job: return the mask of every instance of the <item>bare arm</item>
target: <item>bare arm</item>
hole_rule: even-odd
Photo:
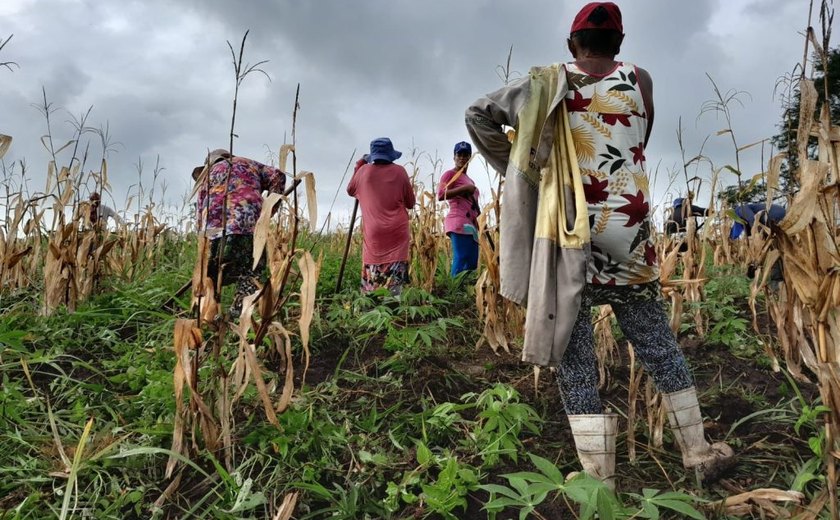
[[[652,130],[654,121],[654,114],[653,91],[652,79],[649,73],[644,69],[637,66],[638,83],[645,107],[648,122],[644,144],[647,146]]]
[[[106,223],[108,218],[112,218],[115,222],[117,226],[121,226],[125,224],[123,220],[118,213],[111,208],[105,205],[100,205],[99,209],[102,220]]]

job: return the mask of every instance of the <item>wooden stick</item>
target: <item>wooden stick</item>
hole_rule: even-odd
[[[352,235],[354,228],[359,203],[358,199],[356,199],[352,213],[349,229],[342,260],[338,276],[336,287],[336,292],[340,292],[343,280],[344,273],[348,257],[351,244]]]

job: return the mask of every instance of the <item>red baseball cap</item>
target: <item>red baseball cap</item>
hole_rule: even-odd
[[[592,29],[615,30],[623,34],[622,16],[619,8],[614,2],[592,2],[585,5],[578,13],[573,21],[570,33],[587,29]],[[601,6],[606,12],[607,16],[605,20],[599,25],[592,22],[588,19],[593,12]]]

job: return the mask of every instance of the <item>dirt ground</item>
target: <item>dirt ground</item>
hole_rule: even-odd
[[[619,489],[624,492],[640,492],[644,488],[685,490],[712,500],[760,487],[783,487],[780,475],[791,469],[787,465],[797,452],[807,459],[808,447],[793,430],[792,425],[749,419],[750,415],[770,407],[787,406],[794,397],[783,374],[774,372],[755,360],[738,358],[723,346],[706,344],[687,337],[679,340],[694,374],[704,416],[707,436],[711,441],[727,440],[739,455],[739,463],[717,483],[702,490],[682,468],[680,456],[666,425],[662,447],[653,447],[647,428],[644,388],[644,378],[636,405],[635,460],[629,460],[627,438],[628,383],[630,374],[625,343],[621,341],[606,383],[601,390],[602,401],[620,414],[616,464]],[[527,450],[571,469],[576,467],[576,455],[553,373],[542,369],[536,388],[533,367],[520,362],[516,353],[494,352],[486,345],[479,349],[466,349],[447,358],[437,355],[427,356],[405,381],[407,388],[417,396],[432,395],[437,402],[456,401],[466,392],[480,392],[499,382],[512,385],[520,392],[524,401],[533,406],[544,420],[541,435],[522,438]],[[373,343],[357,355],[345,357],[343,368],[372,375],[380,370],[380,363],[392,355]],[[307,374],[307,385],[313,385],[333,376],[342,353],[341,345],[335,345],[335,352],[321,352],[314,357]],[[480,490],[470,495],[468,509],[460,518],[485,519],[488,514],[482,508],[488,495]],[[507,484],[500,474],[532,470],[526,457],[521,457],[518,465],[505,460],[490,479],[495,483]],[[547,518],[574,518],[566,504],[545,502],[537,510]],[[817,387],[800,382],[799,389],[808,400],[817,395]],[[518,518],[518,513],[498,514],[499,519]]]

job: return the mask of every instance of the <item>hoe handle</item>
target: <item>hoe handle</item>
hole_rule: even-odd
[[[352,235],[354,228],[359,202],[357,198],[356,200],[352,212],[348,234],[344,250],[336,285],[336,292],[340,292],[343,280],[346,264],[348,257],[351,244]]]

